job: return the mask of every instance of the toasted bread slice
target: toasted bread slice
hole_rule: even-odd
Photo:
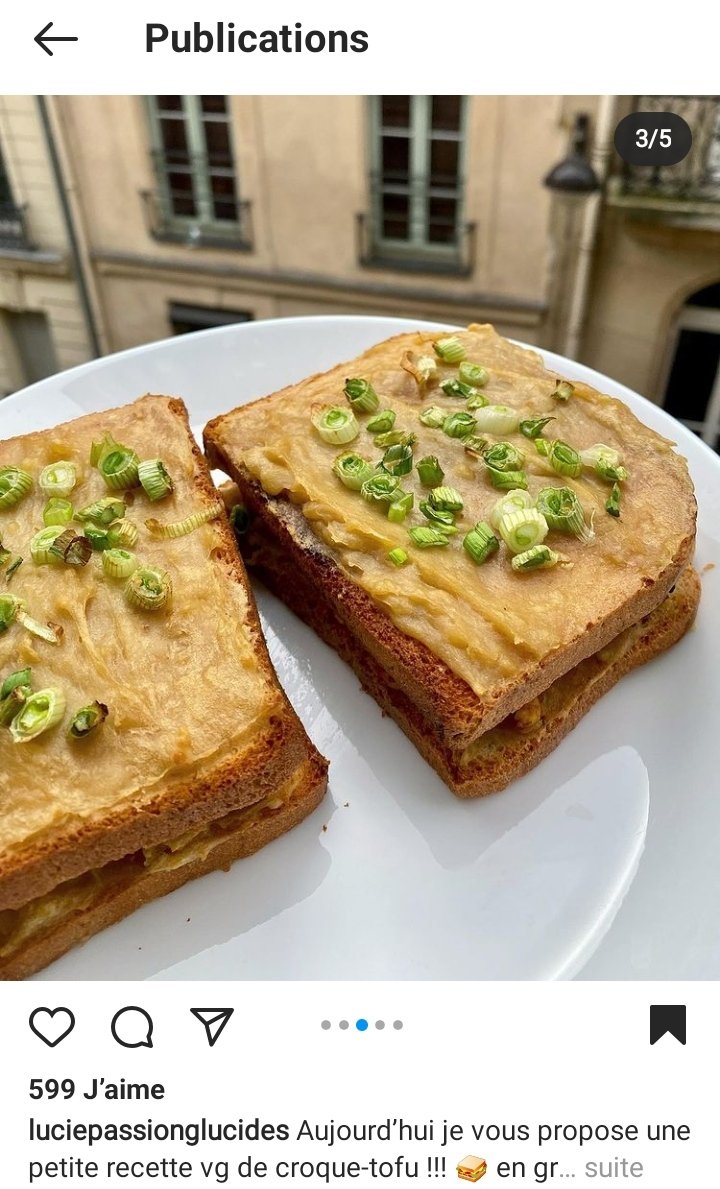
[[[491,486],[481,458],[464,450],[462,442],[422,423],[418,416],[431,404],[450,414],[466,407],[437,387],[425,392],[406,368],[407,360],[432,353],[432,333],[403,334],[374,347],[355,360],[212,421],[205,430],[208,459],[235,481],[257,527],[250,537],[250,564],[266,564],[266,550],[280,548],[297,580],[327,596],[340,623],[371,663],[384,673],[384,685],[400,692],[428,724],[443,753],[456,756],[660,604],[693,554],[696,502],[685,462],[664,439],[645,426],[623,404],[577,382],[567,403],[552,398],[558,377],[546,370],[539,356],[505,341],[486,325],[457,334],[470,361],[485,366],[490,376],[481,393],[490,403],[508,405],[522,419],[553,416],[552,435],[581,450],[599,442],[620,451],[628,473],[619,520],[604,511],[610,487],[588,468],[577,478],[559,477],[527,438],[514,431],[501,436],[522,451],[530,496],[547,486],[569,486],[575,491],[596,534],[591,546],[567,534],[552,533],[548,542],[572,564],[523,576],[514,572],[504,546],[485,564],[476,568],[459,543],[477,521],[487,521],[501,492]],[[385,513],[342,484],[332,471],[335,455],[349,448],[375,463],[383,456],[364,427],[348,447],[328,446],[312,428],[312,411],[319,405],[345,405],[344,382],[347,377],[367,378],[380,396],[380,407],[395,413],[395,428],[415,434],[414,459],[435,454],[444,470],[444,484],[459,489],[464,499],[458,534],[447,548],[419,550],[409,542],[407,528],[428,523],[417,508],[426,494],[414,473],[401,481],[415,496],[415,507],[405,523],[390,523]],[[388,560],[389,550],[402,547],[410,556],[410,564],[395,569]],[[440,363],[439,380],[456,376],[458,370]],[[288,602],[294,594],[278,589]]]
[[[224,511],[180,539],[157,537],[146,526],[147,519],[173,524],[197,513],[213,514],[219,504],[202,456],[194,441],[181,400],[149,395],[127,407],[91,415],[57,428],[0,443],[0,466],[19,466],[34,478],[33,491],[13,507],[0,511],[3,546],[26,557],[9,587],[36,620],[56,625],[59,644],[36,638],[17,621],[0,635],[0,676],[30,667],[33,689],[59,688],[68,702],[64,722],[30,742],[17,744],[6,727],[0,731],[0,912],[20,909],[69,881],[262,802],[310,766],[317,782],[299,801],[308,811],[325,786],[325,771],[277,681],[261,633],[254,601]],[[107,432],[145,458],[161,456],[175,483],[171,495],[152,504],[140,488],[118,493],[140,535],[134,550],[143,564],[171,574],[173,599],[161,612],[143,612],[128,604],[121,583],[105,577],[98,552],[82,567],[34,564],[29,555],[29,541],[42,524],[45,498],[36,481],[43,466],[67,458],[78,467],[78,482],[70,496],[76,512],[109,494],[99,471],[89,465],[91,443]],[[85,739],[70,740],[66,730],[73,713],[96,700],[110,708],[106,722]]]

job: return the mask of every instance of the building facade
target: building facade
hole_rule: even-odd
[[[720,338],[715,291],[720,282],[720,108],[719,99],[441,96],[332,97],[110,96],[2,99],[0,115],[0,214],[0,393],[91,356],[195,329],[248,319],[331,313],[399,315],[455,322],[491,320],[504,334],[571,354],[677,410],[677,366],[702,341],[701,401],[678,412],[702,430],[720,396]],[[627,172],[612,151],[612,131],[633,104],[684,111],[696,135],[690,159],[674,169]],[[589,156],[602,188],[575,200],[553,194],[541,184],[549,169],[567,153],[568,135],[579,112],[589,116]]]

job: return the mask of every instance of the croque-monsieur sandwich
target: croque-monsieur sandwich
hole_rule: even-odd
[[[487,1170],[487,1166],[486,1161],[482,1158],[471,1156],[466,1156],[457,1164],[456,1169],[459,1179],[463,1179],[472,1182],[476,1182],[486,1174]]]
[[[642,424],[622,402],[548,372],[538,354],[505,341],[488,325],[451,333],[406,333],[379,344],[350,362],[217,418],[205,428],[208,459],[237,483],[250,520],[242,552],[264,582],[340,654],[456,794],[469,798],[501,789],[550,752],[592,704],[624,674],[677,641],[692,623],[699,597],[699,581],[690,564],[695,534],[695,498],[685,462],[665,439]]]
[[[275,678],[234,538],[179,400],[149,395],[126,407],[85,417],[67,425],[0,443],[0,978],[26,977],[92,934],[155,897],[257,850],[301,820],[322,799],[327,766],[311,745]]]

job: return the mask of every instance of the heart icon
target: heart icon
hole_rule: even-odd
[[[69,1008],[61,1007],[53,1009],[42,1007],[34,1010],[29,1017],[29,1025],[32,1031],[45,1043],[50,1047],[55,1047],[72,1032],[75,1026],[75,1016]]]

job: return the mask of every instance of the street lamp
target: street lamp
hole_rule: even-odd
[[[588,158],[589,120],[587,113],[577,113],[575,117],[568,154],[548,172],[543,181],[544,185],[556,193],[570,195],[587,195],[600,191],[601,183]]]

